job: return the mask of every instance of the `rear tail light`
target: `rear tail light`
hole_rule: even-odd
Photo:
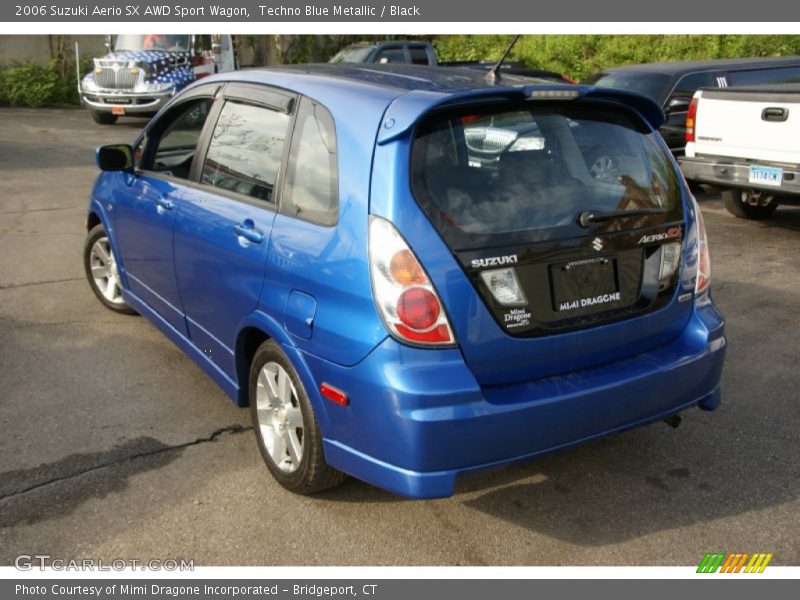
[[[697,202],[693,199],[694,210],[695,214],[697,235],[697,244],[698,256],[695,295],[699,295],[705,292],[709,287],[711,279],[711,265],[706,232],[703,215]]]
[[[400,340],[415,344],[437,346],[454,344],[455,339],[439,298],[429,278],[416,257],[392,224],[380,217],[371,217],[369,239],[370,267],[374,298],[380,314],[389,332]]]
[[[685,126],[685,142],[695,142],[696,126],[696,118],[698,102],[698,98],[694,97],[691,101],[687,114]]]

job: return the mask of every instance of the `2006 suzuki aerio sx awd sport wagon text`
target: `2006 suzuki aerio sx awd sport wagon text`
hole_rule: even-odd
[[[114,311],[143,314],[196,362],[239,406],[249,405],[260,451],[274,478],[288,489],[306,494],[334,486],[348,474],[397,493],[418,498],[449,496],[461,474],[528,458],[620,430],[670,417],[690,407],[716,408],[725,349],[724,322],[709,296],[710,264],[702,215],[657,130],[665,116],[653,101],[636,93],[504,76],[491,84],[477,71],[407,66],[314,65],[228,73],[203,79],[172,99],[132,145],[101,146],[96,155],[101,172],[91,195],[84,258],[88,280],[101,302]]]

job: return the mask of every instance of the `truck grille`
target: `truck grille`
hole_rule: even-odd
[[[476,128],[468,128],[464,130],[466,144],[471,149],[476,151],[485,153],[498,154],[502,152],[517,139],[518,134],[514,131],[491,128],[478,127]]]
[[[96,83],[100,88],[107,89],[130,90],[134,89],[138,76],[138,69],[134,69],[127,67],[117,67],[116,72],[113,66],[101,66],[96,67],[95,74],[95,79]]]

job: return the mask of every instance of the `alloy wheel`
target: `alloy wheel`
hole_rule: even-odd
[[[283,367],[275,362],[267,362],[259,372],[256,389],[256,404],[258,425],[263,443],[272,462],[282,471],[289,473],[295,472],[299,467],[303,458],[303,419],[295,388],[289,375]]]

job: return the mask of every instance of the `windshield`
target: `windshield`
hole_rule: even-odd
[[[629,113],[595,104],[573,102],[530,104],[510,110],[487,107],[479,111],[463,109],[429,117],[419,125],[412,150],[412,189],[420,205],[453,249],[477,248],[483,245],[508,242],[510,236],[520,241],[572,237],[588,234],[578,224],[578,216],[586,210],[601,213],[655,209],[658,214],[610,221],[604,231],[655,224],[681,218],[680,188],[675,170],[656,134]]]
[[[176,52],[188,52],[190,49],[191,39],[191,35],[174,35],[152,34],[141,35],[131,34],[118,35],[114,48],[116,52],[125,51],[133,51],[152,50]]]
[[[661,104],[668,92],[667,88],[671,80],[670,76],[659,73],[621,73],[608,72],[591,75],[580,83],[601,87],[614,88],[635,91],[649,96]]]
[[[330,59],[329,63],[362,63],[366,61],[373,48],[372,46],[349,46],[337,53],[334,57]]]

